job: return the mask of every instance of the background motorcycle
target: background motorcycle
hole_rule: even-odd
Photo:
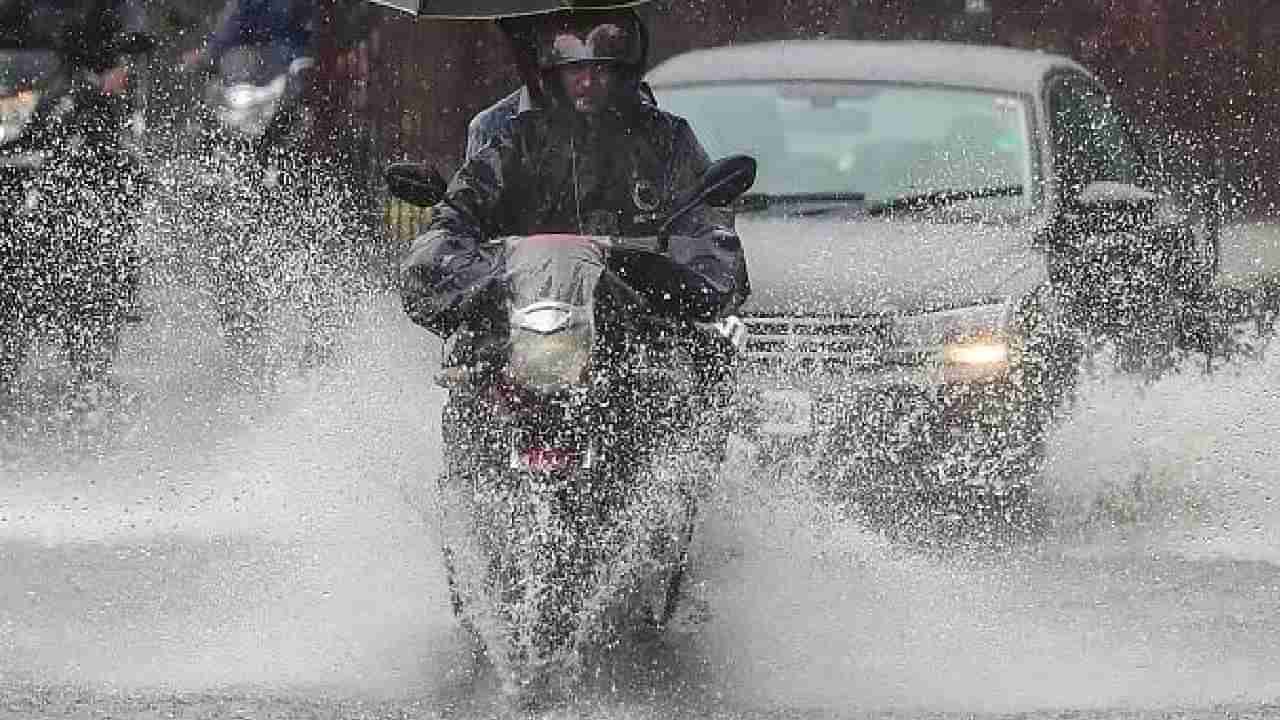
[[[0,269],[4,282],[0,297],[0,389],[7,388],[23,366],[30,347],[48,328],[60,334],[77,381],[99,381],[111,363],[121,329],[130,315],[138,280],[139,254],[135,246],[136,214],[145,179],[139,158],[121,141],[132,110],[129,98],[105,93],[98,76],[57,50],[3,49],[0,54]],[[130,36],[115,47],[122,55],[149,52],[153,41],[146,36]]]
[[[223,162],[232,165],[225,171],[244,171],[243,159],[253,159],[265,185],[273,186],[282,181],[281,174],[292,168],[292,161],[300,156],[306,131],[310,124],[305,104],[306,84],[315,61],[307,56],[289,59],[284,48],[275,44],[266,43],[233,47],[227,50],[208,70],[201,111],[193,128],[198,146],[212,150]]]
[[[504,277],[475,296],[477,307],[500,309],[472,363],[443,371],[440,380],[451,392],[444,425],[447,469],[441,488],[446,560],[456,610],[481,643],[507,691],[518,697],[558,692],[552,683],[570,683],[593,653],[605,651],[632,630],[661,630],[674,612],[693,533],[699,488],[710,471],[698,428],[726,373],[733,346],[715,327],[662,317],[623,277],[646,264],[667,262],[663,253],[670,239],[665,231],[657,237],[626,239],[570,235],[545,235],[499,240]],[[740,156],[714,165],[665,227],[700,204],[727,205],[754,182],[755,162]],[[387,175],[393,194],[423,206],[443,193],[444,180],[409,166],[393,166]]]
[[[252,362],[266,350],[263,336],[272,307],[287,303],[281,295],[292,286],[289,274],[311,262],[294,256],[308,253],[307,239],[312,233],[298,225],[310,219],[310,214],[300,210],[309,190],[306,139],[312,121],[304,99],[313,61],[305,57],[289,60],[282,46],[267,43],[233,47],[192,75],[204,81],[198,113],[188,119],[186,164],[194,170],[188,178],[194,181],[195,234],[204,250],[200,264],[207,270],[210,289],[227,344],[235,357]],[[318,303],[302,302],[301,307],[311,307]]]

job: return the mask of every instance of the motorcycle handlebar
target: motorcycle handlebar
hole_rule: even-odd
[[[622,237],[598,235],[583,235],[562,233],[524,236],[508,236],[489,240],[486,244],[510,249],[522,243],[532,241],[575,243],[591,243],[607,252],[627,252],[660,255],[665,252],[665,240],[658,236]],[[623,297],[631,304],[643,312],[636,313],[635,318],[643,318],[645,323],[671,331],[687,330],[697,324],[688,321],[664,318],[655,313],[650,315],[642,311],[651,309],[650,302],[637,290],[607,267],[602,274],[602,281],[613,288],[614,292]]]
[[[489,244],[501,244],[509,248],[532,239],[572,242],[589,242],[606,251],[613,250],[661,254],[667,252],[665,239],[658,236],[622,237],[599,235],[553,234],[543,234],[528,236],[511,236],[492,239]]]

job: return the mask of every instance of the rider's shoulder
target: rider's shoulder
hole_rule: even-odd
[[[661,128],[673,133],[680,133],[689,129],[690,125],[684,117],[652,105],[644,104],[637,109],[638,117],[643,121],[657,128]]]
[[[518,112],[520,104],[520,91],[518,90],[480,111],[468,123],[468,131],[491,134],[496,134],[511,125]]]

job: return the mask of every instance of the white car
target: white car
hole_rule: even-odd
[[[682,54],[655,68],[647,79],[663,108],[688,119],[712,157],[745,152],[760,161],[757,183],[738,208],[737,227],[746,247],[753,290],[744,318],[748,326],[746,387],[758,420],[751,429],[765,447],[801,447],[817,457],[816,475],[836,494],[868,506],[952,514],[986,506],[1018,507],[1037,477],[1053,418],[1071,393],[1086,338],[1112,338],[1133,367],[1165,358],[1182,338],[1181,311],[1208,287],[1217,245],[1209,225],[1161,190],[1160,174],[1097,79],[1069,58],[1035,52],[954,43],[799,41],[731,46]]]

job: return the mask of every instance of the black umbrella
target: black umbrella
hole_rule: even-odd
[[[649,0],[369,0],[375,4],[391,7],[423,17],[443,19],[477,20],[540,14],[573,9],[603,9],[635,6],[643,4]]]

